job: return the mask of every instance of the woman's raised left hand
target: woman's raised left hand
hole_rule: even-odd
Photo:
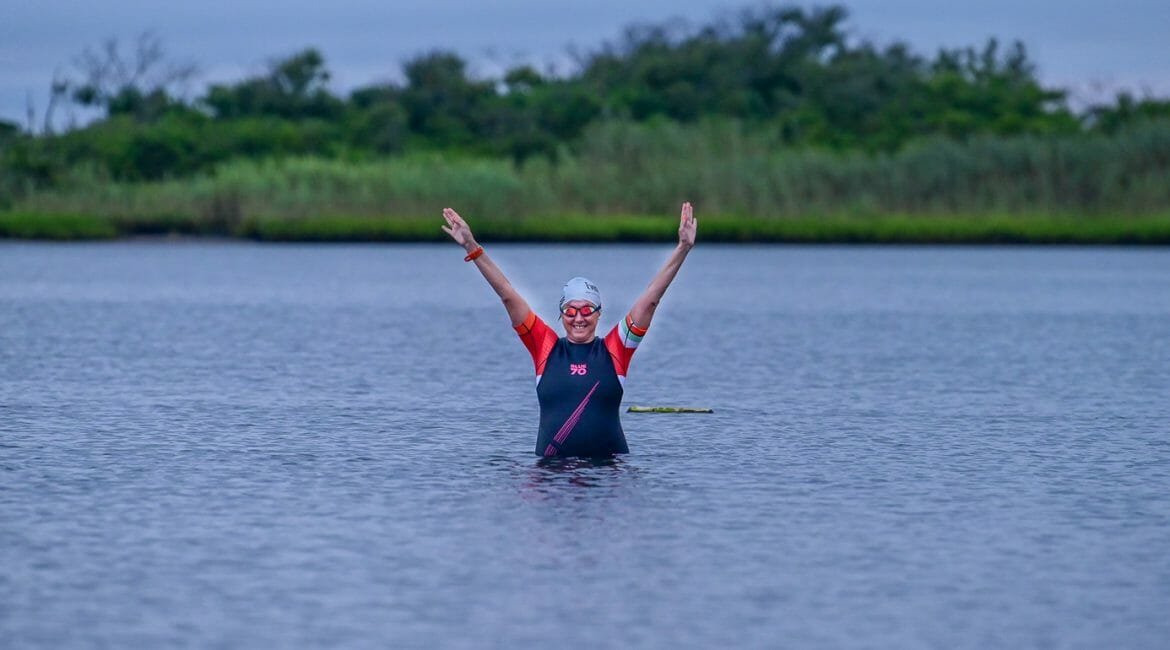
[[[693,216],[693,210],[692,205],[688,202],[683,202],[681,210],[679,232],[679,245],[688,249],[692,248],[695,242],[697,227],[697,220]]]

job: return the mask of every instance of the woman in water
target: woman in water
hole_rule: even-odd
[[[444,209],[443,214],[448,225],[442,227],[468,253],[464,261],[473,262],[503,303],[513,327],[533,357],[541,416],[535,451],[540,456],[572,456],[595,457],[629,452],[619,418],[624,381],[631,357],[648,329],[657,306],[694,245],[697,223],[689,203],[684,203],[681,209],[678,245],[624,318],[602,340],[595,336],[603,304],[597,285],[582,277],[574,277],[564,285],[558,308],[566,336],[560,337],[538,317],[476,241],[468,224],[451,208]]]

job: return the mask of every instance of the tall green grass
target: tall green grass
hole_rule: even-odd
[[[967,218],[948,216],[884,216],[869,218],[838,217],[781,219],[757,219],[716,216],[700,219],[700,237],[703,242],[884,243],[954,244],[967,243],[1132,244],[1170,244],[1170,214],[1132,219],[1099,219],[1002,216]],[[483,220],[474,225],[478,238],[483,242],[510,241],[673,242],[678,222],[674,218],[610,215],[555,216],[545,219]],[[433,218],[380,219],[345,217],[294,219],[258,219],[246,221],[236,235],[267,241],[446,241],[448,236],[439,229],[440,220]]]
[[[153,233],[170,231],[283,239],[431,239],[443,236],[435,225],[441,207],[455,207],[478,227],[510,239],[657,240],[683,199],[694,202],[706,237],[726,240],[843,241],[1069,241],[1076,231],[1095,241],[1165,241],[1162,226],[1170,212],[1170,122],[1151,123],[1120,134],[1048,138],[978,139],[964,143],[942,140],[923,141],[894,154],[785,149],[778,133],[727,121],[682,127],[674,123],[636,124],[613,122],[592,128],[575,148],[563,150],[556,160],[535,159],[518,166],[507,160],[415,154],[371,162],[345,162],[315,158],[229,162],[210,175],[145,184],[112,183],[91,169],[78,168],[62,189],[30,194],[0,220],[0,236],[32,236],[37,219],[87,219],[77,232]]]
[[[91,215],[63,214],[42,215],[19,212],[0,213],[0,237],[24,239],[65,240],[92,239],[110,239],[122,234],[118,227],[107,219]]]

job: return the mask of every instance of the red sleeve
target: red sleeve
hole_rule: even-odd
[[[531,310],[521,325],[513,327],[530,353],[534,363],[535,373],[538,377],[542,375],[549,355],[558,338],[554,331]]]
[[[605,338],[605,344],[613,362],[617,375],[624,380],[632,357],[648,329],[636,326],[628,314],[626,317],[609,332]]]

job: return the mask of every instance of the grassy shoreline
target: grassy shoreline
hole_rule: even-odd
[[[866,218],[852,217],[759,218],[722,216],[700,216],[700,237],[704,242],[743,243],[980,244],[1170,245],[1170,214],[1138,217],[1033,217],[986,215],[950,216],[892,215]],[[38,214],[26,212],[0,212],[0,238],[65,241],[104,240],[154,235],[224,237],[273,242],[435,242],[447,240],[436,208],[436,217],[369,217],[333,216],[290,218],[246,218],[230,223],[178,216],[124,219],[78,214]],[[676,220],[663,216],[568,215],[546,218],[478,219],[473,223],[479,240],[487,242],[669,242],[675,238]]]
[[[614,122],[594,128],[580,144],[553,157],[523,161],[422,152],[365,160],[300,157],[230,160],[204,174],[145,182],[115,181],[93,165],[79,165],[50,185],[29,188],[0,204],[0,237],[51,239],[95,239],[168,234],[243,238],[264,241],[442,241],[440,209],[450,204],[469,218],[484,241],[660,242],[673,240],[678,206],[684,199],[696,204],[704,242],[1127,244],[1170,245],[1170,122],[1152,123],[1111,136],[977,138],[964,142],[937,140],[919,142],[893,153],[796,149],[784,146],[779,135],[733,123],[639,125]]]

